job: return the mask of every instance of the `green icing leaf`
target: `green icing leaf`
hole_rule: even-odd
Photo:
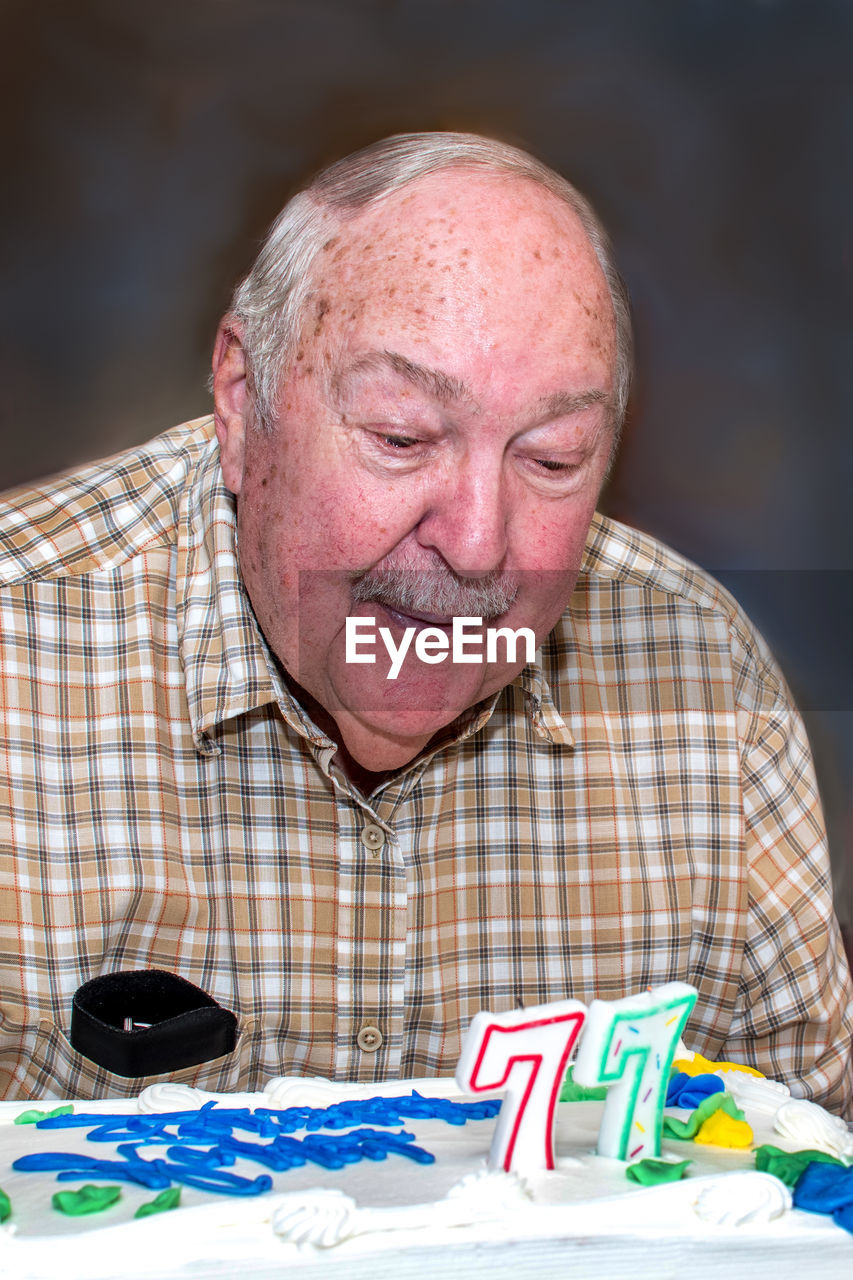
[[[645,1186],[650,1186],[677,1181],[684,1177],[691,1161],[687,1160],[675,1162],[649,1158],[627,1165],[626,1175],[629,1179],[637,1182]]]
[[[739,1121],[746,1121],[745,1111],[737,1106],[734,1098],[729,1093],[725,1093],[718,1095],[721,1099],[720,1106],[732,1119]]]
[[[73,1104],[64,1104],[48,1112],[45,1112],[33,1109],[22,1112],[14,1119],[13,1123],[17,1125],[30,1124],[34,1124],[44,1119],[65,1115],[73,1113]]]
[[[607,1095],[607,1087],[588,1087],[575,1083],[573,1077],[573,1066],[570,1065],[567,1069],[558,1100],[562,1102],[591,1101],[603,1101]]]
[[[755,1165],[758,1170],[769,1173],[783,1181],[789,1188],[793,1188],[809,1163],[816,1161],[844,1166],[844,1161],[819,1150],[802,1150],[795,1152],[786,1152],[770,1144],[765,1144],[755,1150]]]
[[[170,1187],[160,1193],[155,1199],[140,1206],[134,1214],[134,1218],[142,1218],[177,1208],[180,1203],[180,1187]]]
[[[58,1211],[69,1216],[81,1216],[105,1210],[118,1201],[121,1196],[121,1188],[117,1186],[95,1186],[87,1183],[77,1191],[58,1192],[53,1195],[52,1200],[53,1207]]]
[[[673,1116],[665,1116],[663,1122],[663,1136],[687,1140],[693,1139],[704,1121],[721,1108],[734,1120],[745,1120],[744,1112],[739,1108],[730,1094],[718,1092],[704,1099],[685,1121]]]
[[[0,1223],[6,1222],[11,1215],[11,1203],[7,1194],[0,1189]]]

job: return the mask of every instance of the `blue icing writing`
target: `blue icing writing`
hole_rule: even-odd
[[[167,1189],[174,1181],[203,1190],[240,1195],[258,1195],[270,1189],[273,1182],[268,1175],[262,1175],[252,1180],[214,1168],[197,1173],[183,1166],[163,1160],[147,1161],[136,1158],[126,1158],[122,1161],[105,1160],[81,1155],[58,1153],[34,1153],[13,1162],[12,1168],[21,1172],[56,1172],[58,1181],[62,1182],[94,1177],[134,1183],[158,1190]]]
[[[378,1097],[337,1103],[325,1108],[295,1107],[279,1110],[264,1108],[225,1108],[211,1101],[199,1109],[161,1114],[96,1116],[83,1114],[49,1117],[38,1123],[38,1129],[91,1127],[90,1140],[112,1142],[149,1136],[153,1142],[168,1128],[177,1128],[181,1135],[204,1141],[213,1140],[219,1133],[228,1134],[236,1128],[268,1137],[300,1130],[345,1129],[367,1124],[396,1126],[408,1119],[439,1119],[451,1125],[463,1125],[470,1119],[493,1118],[500,1109],[500,1101],[457,1102],[446,1099],[427,1098],[414,1092],[408,1096],[389,1098]]]
[[[89,1141],[114,1144],[120,1161],[66,1153],[33,1153],[14,1162],[13,1168],[21,1172],[56,1172],[58,1181],[97,1177],[140,1184],[159,1191],[176,1182],[203,1190],[242,1195],[257,1195],[269,1190],[273,1182],[267,1174],[251,1179],[226,1171],[238,1158],[247,1159],[279,1173],[311,1162],[328,1169],[339,1169],[363,1159],[382,1160],[389,1154],[400,1154],[420,1164],[434,1163],[435,1156],[414,1144],[414,1136],[404,1130],[392,1134],[366,1125],[398,1125],[406,1118],[435,1118],[456,1125],[496,1115],[501,1103],[494,1100],[471,1103],[425,1098],[415,1092],[408,1097],[376,1098],[335,1104],[327,1108],[250,1109],[221,1107],[212,1102],[197,1110],[145,1115],[67,1115],[46,1118],[36,1126],[41,1129],[89,1128]],[[152,1145],[166,1146],[165,1158],[143,1159],[139,1150]],[[234,1132],[248,1134],[261,1141],[245,1141]],[[301,1139],[290,1136],[300,1128],[306,1133]]]

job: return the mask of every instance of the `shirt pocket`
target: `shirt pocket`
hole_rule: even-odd
[[[138,1077],[126,1077],[107,1071],[76,1051],[63,1031],[53,1022],[41,1020],[34,1031],[23,1033],[17,1051],[5,1050],[0,1061],[0,1079],[4,1081],[6,1099],[91,1099],[105,1097],[132,1097],[149,1085],[167,1082],[186,1084],[215,1092],[241,1091],[243,1081],[249,1079],[254,1025],[252,1019],[238,1022],[235,1050],[225,1056],[171,1073]]]

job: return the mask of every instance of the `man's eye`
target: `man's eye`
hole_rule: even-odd
[[[543,469],[553,472],[565,472],[574,469],[573,465],[549,459],[535,459],[537,465]]]
[[[403,450],[412,447],[418,443],[416,439],[409,437],[397,435],[383,435],[381,438],[383,442],[395,449]]]

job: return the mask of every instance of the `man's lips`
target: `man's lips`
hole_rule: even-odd
[[[449,632],[452,628],[453,618],[448,616],[417,612],[413,613],[404,613],[390,606],[377,603],[376,607],[382,609],[398,627],[406,628],[414,625],[416,628],[437,627]]]

